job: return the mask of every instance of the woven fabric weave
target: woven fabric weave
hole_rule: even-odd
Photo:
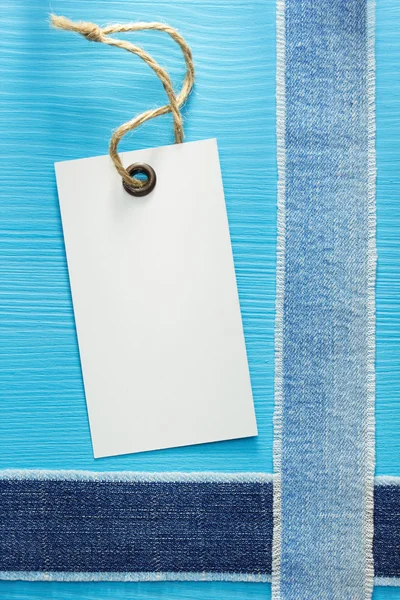
[[[275,456],[276,484],[274,495],[273,600],[365,600],[371,597],[373,581],[372,537],[373,533],[374,419],[375,386],[374,363],[375,341],[375,239],[374,10],[371,0],[278,0],[278,76],[277,80],[278,122],[279,212],[277,288]]]
[[[253,473],[241,475],[204,473],[184,474],[95,473],[60,471],[28,471],[0,471],[0,579],[87,581],[191,580],[270,581],[272,540],[272,476]],[[378,478],[375,487],[375,527],[374,554],[376,583],[395,586],[400,580],[400,478]]]

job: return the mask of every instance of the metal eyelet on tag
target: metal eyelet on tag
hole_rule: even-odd
[[[123,187],[130,195],[138,197],[145,196],[149,194],[154,188],[156,184],[156,174],[154,170],[151,166],[146,163],[134,163],[126,169],[130,176],[133,177],[139,173],[146,174],[147,180],[143,182],[143,185],[137,187],[129,186],[123,179],[122,181]]]

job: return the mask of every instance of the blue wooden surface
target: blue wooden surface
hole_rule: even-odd
[[[0,357],[0,468],[15,467],[67,468],[101,470],[272,470],[273,351],[276,215],[275,100],[275,0],[224,0],[132,1],[16,0],[2,3],[0,49],[0,169],[1,189],[0,218]],[[133,20],[163,20],[179,28],[192,47],[197,67],[197,85],[185,111],[187,139],[218,138],[259,430],[259,438],[97,460],[92,457],[53,168],[54,161],[105,154],[111,129],[144,109],[165,102],[163,90],[151,71],[128,53],[89,43],[70,34],[48,30],[47,15],[50,11],[70,17],[102,23]],[[400,93],[400,8],[394,0],[378,0],[377,15],[378,235],[377,336],[377,469],[380,474],[400,475],[400,374],[399,347],[400,325],[400,207],[397,196],[400,182],[399,137]],[[229,600],[269,598],[269,585],[234,583],[103,583],[83,584],[0,582],[0,599],[99,599]],[[179,51],[169,39],[158,33],[137,34],[135,38],[167,67],[178,85],[185,71]],[[160,145],[173,142],[171,119],[166,116],[143,127],[122,145],[125,150]],[[400,589],[377,588],[374,599],[400,598]],[[242,185],[249,178],[248,190]]]

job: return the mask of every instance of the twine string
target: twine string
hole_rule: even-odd
[[[56,28],[81,34],[89,40],[124,49],[139,57],[151,68],[161,81],[167,95],[169,103],[161,107],[148,110],[119,126],[112,134],[109,145],[109,153],[116,169],[127,185],[133,188],[137,188],[144,185],[143,181],[131,176],[124,167],[118,153],[118,146],[122,138],[129,132],[151,119],[171,112],[173,117],[175,142],[182,143],[184,139],[183,121],[180,109],[189,95],[194,83],[194,66],[190,48],[182,36],[173,28],[168,25],[156,22],[119,24],[109,25],[102,28],[91,22],[73,22],[62,16],[51,15],[51,25]],[[182,51],[186,65],[186,72],[182,87],[179,93],[175,94],[170,78],[166,70],[159,65],[148,52],[128,41],[110,37],[110,34],[131,32],[144,30],[153,30],[165,32],[179,45]]]

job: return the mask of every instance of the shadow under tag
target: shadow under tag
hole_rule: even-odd
[[[100,457],[258,435],[257,431],[216,140],[205,140],[121,154],[124,166],[140,161],[152,165],[158,181],[148,196],[134,197],[126,192],[109,156],[56,163],[56,173],[59,198],[94,455]]]

